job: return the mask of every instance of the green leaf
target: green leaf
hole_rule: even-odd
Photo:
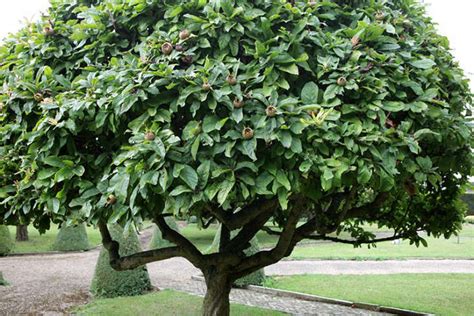
[[[278,137],[282,145],[286,148],[290,148],[292,143],[292,137],[290,132],[286,131],[280,131],[280,134],[279,132]]]
[[[198,182],[198,175],[194,169],[188,165],[185,165],[183,169],[182,169],[180,173],[180,177],[190,188],[194,190],[197,186]]]
[[[219,204],[222,205],[224,204],[230,192],[234,186],[235,182],[236,181],[227,180],[223,182],[222,182],[220,186],[221,188],[218,194],[218,195],[217,199]]]
[[[170,192],[170,196],[178,196],[184,193],[188,193],[193,192],[189,187],[182,185],[180,185],[178,186]]]
[[[243,153],[253,160],[254,161],[258,160],[257,159],[255,152],[257,146],[257,142],[255,138],[251,138],[253,139],[243,141],[242,145],[243,151]]]
[[[372,176],[372,172],[368,167],[364,165],[363,167],[359,169],[357,179],[358,183],[362,185],[363,184],[365,184],[369,182]]]
[[[206,116],[204,119],[203,126],[203,130],[206,134],[207,133],[211,132],[217,129],[217,124],[219,120],[220,119],[216,116],[212,115],[213,116]]]
[[[278,68],[283,71],[289,73],[293,75],[299,75],[299,70],[297,65],[296,64],[292,64],[287,66],[279,65]]]
[[[279,188],[278,191],[278,200],[280,205],[283,211],[288,209],[288,193],[285,189],[281,188]]]
[[[127,193],[130,180],[130,175],[127,173],[117,174],[118,180],[114,187],[114,191],[118,197],[124,200],[127,198]]]
[[[304,104],[317,104],[318,102],[319,87],[313,82],[309,82],[304,85],[304,86],[301,93],[301,98]]]
[[[340,92],[341,88],[341,87],[336,84],[331,84],[333,85],[328,86],[324,93],[324,95],[323,97],[325,101],[329,101],[335,98],[338,93]]]
[[[40,180],[44,180],[51,177],[51,176],[55,174],[57,170],[55,169],[50,168],[48,169],[44,169],[39,172],[37,176],[38,179]]]
[[[433,60],[426,58],[410,62],[411,65],[417,68],[427,70],[425,69],[429,69],[435,66],[436,64]]]
[[[388,102],[384,102],[382,106],[383,109],[392,112],[397,112],[401,111],[405,109],[405,104],[401,102],[397,102],[387,101]]]
[[[286,175],[284,171],[280,170],[278,170],[276,176],[276,180],[282,185],[289,191],[291,190],[291,185],[289,180]]]
[[[199,134],[198,136],[194,142],[191,149],[191,154],[193,158],[193,160],[196,160],[197,152],[198,152],[201,140],[201,138]]]

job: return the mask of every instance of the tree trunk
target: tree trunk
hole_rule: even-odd
[[[216,272],[212,272],[205,276],[206,281],[207,291],[204,299],[203,308],[203,316],[228,316],[230,313],[230,309],[229,296],[232,286],[232,282],[229,278],[227,274],[221,274]]]
[[[26,225],[20,225],[16,226],[16,241],[28,241],[29,237],[28,236],[28,226]]]

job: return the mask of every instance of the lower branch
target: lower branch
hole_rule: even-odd
[[[107,224],[100,222],[98,225],[102,238],[103,247],[109,252],[110,264],[112,268],[118,271],[128,270],[133,269],[151,262],[163,260],[175,257],[181,257],[184,255],[181,249],[177,247],[170,247],[135,253],[136,254],[121,257],[119,253],[120,244],[114,240],[113,240],[108,229]]]
[[[193,265],[202,270],[206,267],[206,265],[203,254],[187,239],[179,233],[168,226],[163,215],[158,215],[154,221],[158,226],[162,234],[163,238],[175,244],[179,247],[182,252],[184,257],[190,261]]]

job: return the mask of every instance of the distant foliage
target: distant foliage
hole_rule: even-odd
[[[139,295],[151,289],[151,284],[147,270],[144,266],[128,271],[117,271],[113,270],[109,263],[109,256],[106,250],[102,249],[99,256],[91,286],[91,293],[96,297],[100,297],[109,298],[121,296],[130,296]],[[136,234],[132,229],[125,233],[123,228],[118,225],[111,225],[109,229],[113,239],[120,243],[120,255],[129,255],[137,252],[141,250],[140,244]]]
[[[467,205],[467,214],[470,215],[474,215],[474,194],[473,192],[469,192],[469,193],[464,194],[461,198],[463,202],[465,202]]]
[[[60,251],[73,251],[88,250],[90,249],[90,245],[88,240],[86,228],[84,224],[82,224],[75,226],[67,226],[63,225],[60,229],[51,250]]]
[[[7,226],[1,225],[0,226],[0,256],[3,256],[8,254],[11,253],[14,247],[14,242],[12,238],[9,230]]]

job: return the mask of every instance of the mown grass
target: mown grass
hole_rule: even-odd
[[[41,235],[31,224],[28,228],[29,236],[29,240],[21,242],[16,242],[12,253],[30,253],[47,252],[52,251],[52,245],[53,245],[59,230],[57,225],[53,225],[46,233]],[[90,226],[86,228],[90,246],[93,248],[101,243],[101,239],[99,231]],[[15,226],[9,226],[9,230],[13,238],[15,236],[16,228]]]
[[[138,316],[158,315],[163,316],[196,316],[201,315],[202,298],[200,297],[169,290],[165,290],[141,296],[115,298],[111,299],[101,299],[95,300],[91,303],[77,308],[71,312],[78,315],[125,316],[133,315]],[[245,316],[249,315],[262,316],[285,315],[284,313],[236,304],[231,304],[231,315],[240,316]]]
[[[465,224],[459,238],[453,237],[447,240],[443,239],[427,238],[428,247],[417,247],[409,245],[408,241],[402,241],[399,245],[388,242],[378,244],[376,248],[368,249],[366,245],[361,248],[355,248],[351,245],[321,242],[304,241],[297,246],[289,258],[294,260],[309,259],[374,260],[399,259],[430,258],[447,259],[474,259],[474,224]],[[49,252],[58,232],[58,227],[54,226],[42,236],[38,231],[31,226],[28,227],[30,240],[26,242],[15,242],[14,253],[24,253]],[[199,229],[196,224],[188,224],[180,231],[193,242],[200,250],[205,252],[211,245],[217,229],[217,225],[212,225],[207,229]],[[257,238],[261,248],[272,248],[276,243],[278,238],[259,231]],[[91,248],[101,244],[101,239],[99,231],[92,227],[86,227]],[[385,231],[374,227],[368,227],[367,229],[374,232]],[[9,226],[10,231],[13,237],[15,233],[15,226]],[[147,222],[142,225],[144,229],[151,226],[151,222]]]
[[[277,277],[267,284],[275,288],[352,301],[375,304],[437,314],[446,316],[473,315],[474,311],[474,274],[393,274],[390,275],[305,275],[286,277]]]

